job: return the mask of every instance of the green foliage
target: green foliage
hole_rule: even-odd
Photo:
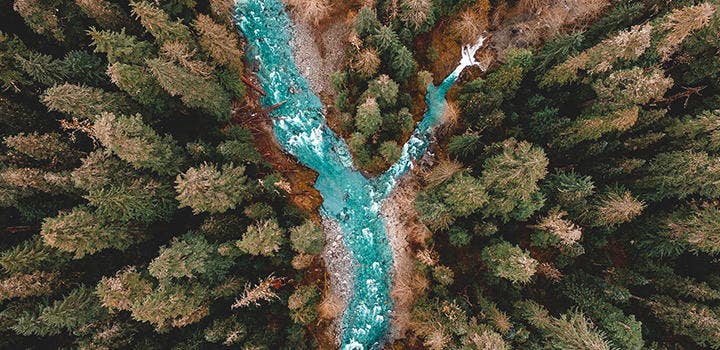
[[[379,106],[375,98],[368,97],[365,101],[357,107],[357,113],[355,119],[355,123],[358,130],[365,135],[372,135],[379,131],[380,127],[382,124],[382,118]]]
[[[206,278],[210,280],[221,280],[227,272],[232,261],[222,256],[218,252],[218,245],[209,243],[203,236],[194,233],[190,233],[179,238],[175,238],[168,247],[161,247],[159,256],[154,259],[149,265],[148,270],[151,275],[161,280],[169,278],[179,278],[183,277],[190,278]]]
[[[527,252],[518,247],[506,242],[502,242],[483,248],[482,255],[483,260],[494,276],[507,279],[514,283],[525,284],[529,282],[536,271],[537,265],[537,261],[529,256]]]
[[[117,32],[105,30],[98,30],[92,27],[88,30],[88,34],[92,40],[92,45],[95,46],[94,52],[107,54],[107,60],[112,64],[118,62],[128,64],[143,64],[145,59],[153,54],[154,48],[149,42],[139,40],[134,36],[126,34],[124,28]]]
[[[524,141],[519,142],[513,139],[509,139],[491,146],[491,149],[497,149],[497,153],[484,161],[481,180],[488,194],[488,204],[483,211],[489,216],[499,216],[506,220],[510,217],[522,220],[527,218],[542,205],[543,199],[538,194],[538,181],[545,177],[547,173],[548,160],[543,150]]]
[[[166,12],[146,1],[131,1],[130,3],[134,17],[139,20],[142,26],[160,43],[167,41],[187,42],[191,39],[191,34],[188,27],[182,24],[180,20],[176,21],[171,20]]]
[[[284,238],[282,230],[275,219],[260,221],[253,225],[248,227],[241,240],[236,242],[237,247],[244,252],[252,255],[273,256],[279,250]]]
[[[690,337],[694,342],[701,346],[706,346],[712,349],[720,348],[720,317],[710,308],[706,306],[690,302],[685,302],[674,300],[666,296],[655,296],[646,303],[653,314],[667,327],[675,333]]]
[[[161,136],[152,128],[144,123],[140,114],[117,116],[111,113],[102,113],[93,126],[94,136],[109,150],[125,161],[137,168],[147,168],[161,174],[171,175],[177,173],[183,161],[183,154],[176,142],[170,135]]]
[[[297,226],[290,229],[290,239],[293,249],[299,253],[316,254],[320,253],[325,243],[325,234],[321,227],[319,227],[311,221],[308,221],[299,226]]]
[[[288,300],[288,307],[291,311],[291,317],[294,322],[306,325],[309,324],[317,319],[317,304],[319,301],[319,294],[316,288],[311,285],[305,285],[297,288]]]
[[[170,219],[178,204],[174,200],[175,193],[170,185],[153,179],[137,178],[127,183],[92,190],[84,197],[97,208],[96,213],[114,221],[138,221],[142,222],[165,221]]]
[[[99,117],[102,113],[121,113],[129,111],[130,103],[129,99],[122,94],[103,91],[103,89],[67,84],[56,85],[46,90],[41,99],[50,111],[59,111],[73,118],[94,120]]]
[[[185,173],[178,175],[175,181],[176,185],[177,197],[181,207],[191,207],[195,213],[205,212],[214,213],[222,213],[234,208],[249,196],[247,181],[244,167],[231,164],[224,164],[220,169],[215,165],[204,163],[201,166],[188,169]]]
[[[148,60],[147,64],[152,74],[161,86],[172,96],[179,96],[185,105],[191,108],[198,108],[204,110],[217,119],[221,121],[227,121],[230,117],[230,97],[226,90],[224,90],[215,76],[203,77],[193,73],[182,67],[160,58],[156,59]]]
[[[707,153],[688,150],[689,151],[675,151],[658,154],[655,158],[650,161],[647,167],[647,175],[639,181],[639,186],[648,190],[648,198],[652,200],[660,200],[666,198],[677,198],[682,199],[692,195],[698,195],[713,198],[720,196],[720,188],[718,180],[720,173],[719,159]]]
[[[102,250],[109,248],[124,250],[141,239],[142,234],[116,222],[111,221],[86,208],[77,207],[70,211],[62,212],[56,217],[45,219],[42,224],[41,233],[44,243],[65,252],[73,253],[76,260],[90,254],[94,254]]]

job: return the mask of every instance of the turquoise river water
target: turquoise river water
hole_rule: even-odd
[[[262,89],[267,93],[261,99],[262,106],[268,107],[285,103],[270,112],[273,121],[275,137],[284,149],[318,174],[315,186],[322,196],[321,215],[337,222],[342,230],[345,245],[354,255],[355,284],[341,323],[341,348],[345,350],[356,349],[377,349],[381,347],[389,328],[392,306],[390,295],[392,263],[392,256],[384,221],[379,214],[382,201],[388,197],[397,181],[427,149],[433,127],[440,123],[446,104],[445,96],[465,67],[475,64],[474,53],[482,43],[483,37],[473,47],[464,47],[460,64],[438,87],[430,85],[426,96],[428,109],[407,143],[403,146],[401,158],[383,174],[374,178],[367,178],[353,167],[351,155],[345,142],[326,125],[320,99],[311,90],[308,82],[299,72],[295,63],[290,44],[292,32],[291,23],[281,0],[236,0],[236,23],[248,42],[247,59],[257,67],[256,73]]]

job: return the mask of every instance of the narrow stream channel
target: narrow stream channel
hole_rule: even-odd
[[[321,215],[337,222],[342,230],[345,246],[355,255],[355,284],[342,320],[341,348],[346,349],[380,349],[389,329],[392,301],[390,297],[392,262],[392,256],[384,221],[379,214],[381,204],[391,193],[398,179],[412,167],[412,163],[425,152],[430,141],[432,128],[439,123],[446,105],[445,95],[455,82],[464,68],[477,64],[473,57],[485,38],[480,38],[474,46],[463,47],[461,64],[437,87],[429,86],[426,98],[428,109],[408,142],[403,146],[401,159],[380,176],[369,180],[353,167],[348,145],[325,124],[320,98],[311,91],[308,81],[298,72],[291,49],[291,23],[281,0],[236,0],[236,22],[248,42],[247,59],[257,67],[256,73],[262,88],[268,95],[261,97],[261,104],[266,107],[283,104],[271,112],[275,135],[284,150],[296,157],[299,161],[319,174],[315,187],[323,197]]]

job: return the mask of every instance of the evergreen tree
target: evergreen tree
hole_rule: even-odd
[[[157,42],[162,43],[168,41],[188,42],[191,41],[191,34],[189,28],[183,24],[180,20],[175,21],[171,20],[166,12],[146,1],[131,1],[130,5],[132,9],[132,13],[145,29],[148,32],[155,38]]]
[[[161,247],[159,256],[154,259],[150,264],[148,268],[149,273],[160,280],[171,278],[182,278],[180,277],[193,278],[202,277],[214,281],[222,279],[227,272],[231,262],[228,258],[221,256],[218,252],[218,245],[209,243],[203,236],[194,233],[190,233],[183,236],[179,239],[175,238],[168,247]]]
[[[103,112],[112,113],[122,113],[130,110],[130,101],[123,94],[107,92],[97,88],[87,87],[69,84],[63,84],[54,86],[46,90],[42,97],[42,101],[50,111],[58,111],[76,118],[94,120]]]
[[[242,71],[242,52],[240,51],[238,41],[236,35],[232,33],[223,25],[216,23],[207,15],[199,14],[194,24],[195,29],[199,32],[199,43],[205,51],[209,53],[212,58],[219,63],[227,66],[237,72]]]
[[[133,302],[131,315],[135,319],[141,321],[149,322],[159,330],[167,330],[170,326],[175,327],[183,327],[200,321],[209,314],[209,309],[207,305],[208,299],[208,291],[204,286],[195,284],[191,285],[178,284],[174,283],[161,283],[158,287],[154,289],[149,293],[139,296],[141,297]]]
[[[481,180],[488,194],[488,203],[483,210],[488,215],[500,215],[505,221],[509,216],[521,220],[528,217],[541,206],[543,200],[538,191],[538,181],[545,177],[547,173],[548,160],[543,150],[524,141],[519,142],[513,139],[509,139],[492,147],[498,150],[498,154],[492,156],[484,162]]]
[[[203,77],[192,73],[185,69],[162,59],[158,58],[147,61],[148,66],[152,74],[161,86],[172,96],[179,96],[185,105],[192,108],[199,108],[209,113],[217,119],[224,122],[230,118],[230,96],[222,87],[215,77]]]
[[[59,284],[59,273],[55,272],[45,272],[39,271],[28,274],[13,274],[6,278],[0,280],[0,301],[15,298],[27,298],[33,296],[38,296],[51,294],[55,286]]]
[[[9,274],[21,273],[28,274],[38,271],[51,271],[59,269],[67,263],[70,259],[69,255],[57,249],[44,244],[40,237],[34,237],[0,253],[0,267]]]
[[[253,225],[248,227],[241,240],[237,240],[236,244],[242,251],[252,255],[273,256],[280,248],[280,246],[283,242],[283,232],[275,219],[261,221]]]
[[[322,229],[311,221],[307,221],[299,226],[294,227],[290,229],[290,240],[294,250],[300,253],[315,254],[320,254],[325,243],[325,234]]]
[[[138,221],[142,222],[165,221],[169,220],[174,212],[177,205],[174,199],[175,194],[171,185],[152,179],[139,177],[127,183],[91,190],[85,197],[91,205],[95,206],[97,214],[114,221]]]
[[[77,207],[70,211],[62,212],[56,217],[45,219],[42,224],[41,234],[45,243],[62,251],[73,253],[75,259],[80,259],[86,255],[93,254],[108,248],[124,250],[134,243],[138,242],[142,237],[141,233],[126,226],[107,220],[86,208]]]
[[[133,267],[129,267],[117,272],[114,277],[102,277],[96,288],[96,293],[100,299],[103,306],[111,310],[131,310],[135,301],[139,300],[147,295],[152,291],[153,287],[151,283],[143,278],[139,272]]]
[[[717,180],[720,175],[720,160],[704,152],[688,151],[674,151],[659,154],[647,164],[647,175],[638,181],[639,186],[650,191],[648,197],[652,200],[661,200],[667,198],[677,198],[682,199],[692,195],[698,195],[713,198],[720,196],[720,189]]]
[[[379,130],[382,123],[382,119],[381,112],[376,99],[369,96],[362,104],[358,105],[355,120],[356,127],[361,133],[367,136],[373,135]]]
[[[685,302],[674,300],[666,296],[655,296],[646,303],[652,312],[664,325],[677,334],[684,335],[692,339],[696,344],[714,349],[720,348],[720,318],[711,308],[697,303]]]
[[[98,30],[94,28],[89,28],[88,34],[92,40],[92,45],[95,46],[94,52],[107,54],[107,60],[112,64],[117,62],[140,65],[143,64],[146,58],[151,57],[153,52],[157,50],[149,43],[145,41],[139,40],[134,36],[126,34],[124,27],[118,32],[103,30]]]
[[[50,35],[58,41],[63,41],[65,37],[63,30],[60,26],[60,22],[55,10],[51,5],[39,0],[15,0],[13,4],[13,8],[23,19],[28,26],[34,31],[39,34],[43,34]]]
[[[102,113],[97,119],[93,126],[93,135],[109,150],[125,161],[137,168],[147,168],[159,173],[168,175],[177,173],[184,160],[182,151],[170,135],[160,136],[149,126],[143,122],[141,115],[116,115],[112,113]]]
[[[119,5],[105,0],[75,0],[75,2],[86,15],[94,19],[101,27],[109,29],[119,29],[124,28],[130,25],[130,19]]]
[[[43,323],[54,328],[63,328],[73,330],[100,319],[104,316],[105,311],[101,306],[97,297],[92,290],[84,286],[80,286],[72,291],[61,300],[57,300],[47,307],[42,310],[39,316],[39,320]]]
[[[507,279],[514,283],[524,284],[528,283],[536,271],[537,265],[537,261],[529,256],[527,252],[518,247],[506,242],[502,242],[483,248],[482,255],[483,260],[494,276]]]
[[[11,136],[6,136],[3,140],[4,144],[18,152],[38,160],[51,160],[55,158],[61,158],[66,157],[68,152],[70,152],[70,147],[61,139],[59,134],[55,133],[51,133],[39,134],[37,131],[29,134],[21,133]]]
[[[231,164],[224,164],[221,169],[214,165],[205,163],[196,168],[190,168],[183,174],[179,174],[176,179],[177,198],[181,207],[191,207],[195,213],[205,212],[214,213],[221,213],[234,208],[249,196],[248,185],[246,184],[247,178],[244,174],[245,168],[241,166],[235,166]]]
[[[155,79],[151,76],[148,69],[138,65],[134,65],[117,62],[110,65],[107,70],[107,74],[112,82],[119,88],[140,104],[159,112],[163,112],[172,107],[174,107],[169,94],[165,92]]]

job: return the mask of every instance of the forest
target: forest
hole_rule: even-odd
[[[348,144],[355,169],[369,176],[380,174],[397,161],[427,107],[425,95],[457,65],[461,46],[487,38],[476,58],[481,66],[466,69],[448,95],[443,124],[435,128],[430,147],[384,204],[400,212],[400,229],[389,229],[390,241],[401,239],[405,248],[394,256],[391,331],[373,349],[683,350],[720,348],[720,3],[716,0],[283,0],[297,28],[328,58],[337,44],[342,47],[335,65],[297,61],[299,68],[321,73],[307,79],[328,87],[319,92],[328,126]],[[317,175],[281,149],[273,135],[271,110],[259,102],[266,93],[260,86],[233,0],[7,0],[0,3],[0,349],[335,349],[344,308],[334,289],[333,234],[321,215],[323,198],[313,186]],[[295,52],[308,49],[292,42]]]

